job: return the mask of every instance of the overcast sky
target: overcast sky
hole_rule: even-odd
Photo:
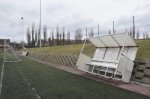
[[[115,22],[116,29],[125,28],[132,26],[132,17],[134,14],[136,25],[150,24],[150,0],[42,0],[42,25],[46,24],[49,28],[53,28],[57,26],[57,24],[61,27],[65,27],[68,29],[72,30],[72,31],[78,28],[93,27],[97,27],[97,24],[100,24],[100,29],[107,28],[107,29],[111,28],[113,19]],[[20,41],[22,33],[21,32],[21,17],[24,17],[24,39],[26,39],[26,28],[32,24],[33,22],[37,25],[39,24],[40,12],[39,13],[40,7],[40,0],[0,0],[0,38],[8,38],[12,40],[13,41]]]

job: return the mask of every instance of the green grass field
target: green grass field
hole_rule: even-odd
[[[150,60],[150,39],[148,40],[137,40],[136,43],[137,43],[139,47],[137,55],[137,58],[149,58]]]
[[[5,64],[5,68],[3,82],[2,95],[1,99],[37,99],[37,98],[34,93],[31,89],[31,87],[35,88],[36,92],[40,95],[42,99],[113,99],[111,98],[120,99],[149,99],[149,97],[139,94],[129,91],[124,90],[119,88],[99,82],[82,77],[73,74],[60,70],[56,69],[40,63],[24,58],[23,61],[16,63],[7,63]],[[28,85],[20,74],[20,71],[24,73],[25,76],[31,84],[31,86]],[[0,58],[0,66],[2,66],[2,58]]]
[[[68,45],[56,46],[49,47],[35,48],[30,48],[28,49],[30,52],[47,54],[48,53],[57,53],[72,54],[79,55],[80,52],[82,48],[83,44],[76,44],[72,45]],[[87,43],[89,44],[86,44],[84,49],[83,52],[84,53],[90,56],[92,56],[95,50],[95,48],[91,43]]]
[[[30,52],[45,53],[45,54],[50,53],[63,53],[70,54],[74,54],[78,55],[79,54],[82,47],[82,44],[75,44],[77,45],[73,45],[57,46],[50,47],[36,48],[30,48],[29,50]],[[139,47],[137,55],[137,58],[149,58],[150,60],[150,40],[136,40],[136,42]],[[95,50],[95,48],[92,44],[88,43],[85,47],[83,53],[87,54],[88,56],[92,56]]]
[[[99,82],[92,80],[79,76],[60,70],[56,69],[40,63],[31,60],[23,57],[23,61],[15,63],[6,63],[5,66],[3,82],[2,94],[1,99],[37,99],[35,92],[31,88],[35,88],[36,91],[42,99],[109,99],[113,98],[118,99],[149,99],[149,97],[129,91],[114,87],[114,86],[109,85]],[[76,45],[56,46],[52,47],[36,48],[32,48],[28,50],[33,51],[39,53],[61,53],[74,54],[78,55],[80,51],[82,46],[80,43]],[[146,58],[150,58],[150,40],[140,40],[136,41],[139,46],[139,48],[137,56],[139,58],[143,57]],[[87,44],[85,47],[84,53],[88,54],[90,57],[93,53],[95,48],[92,44]],[[0,70],[1,72],[2,63],[2,59],[3,61],[2,55],[0,55]],[[22,72],[26,78],[27,82],[20,73],[21,72]],[[31,85],[28,85],[27,81],[30,82]]]

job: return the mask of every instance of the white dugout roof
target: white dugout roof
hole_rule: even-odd
[[[117,34],[109,35],[94,37],[90,37],[89,39],[91,43],[92,42],[96,47],[106,48],[107,47],[115,47],[128,46],[132,47],[137,46],[132,37],[127,33],[121,33]]]

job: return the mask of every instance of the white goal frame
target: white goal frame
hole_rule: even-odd
[[[4,40],[4,49],[3,47],[4,53],[4,62],[18,62],[22,60],[18,57],[18,56],[16,52],[12,46],[5,41],[7,40]],[[7,56],[11,57],[13,59],[15,60],[8,60],[8,57]]]

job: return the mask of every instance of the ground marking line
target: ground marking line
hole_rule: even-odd
[[[31,83],[29,81],[26,77],[24,73],[23,72],[19,70],[19,69],[18,67],[18,71],[23,79],[30,88],[31,86],[31,89],[37,98],[37,99],[41,99],[40,95],[39,95],[34,87],[32,87]]]
[[[4,69],[5,62],[3,61],[2,69],[1,72],[0,85],[0,99],[1,97],[3,84],[3,81]]]

